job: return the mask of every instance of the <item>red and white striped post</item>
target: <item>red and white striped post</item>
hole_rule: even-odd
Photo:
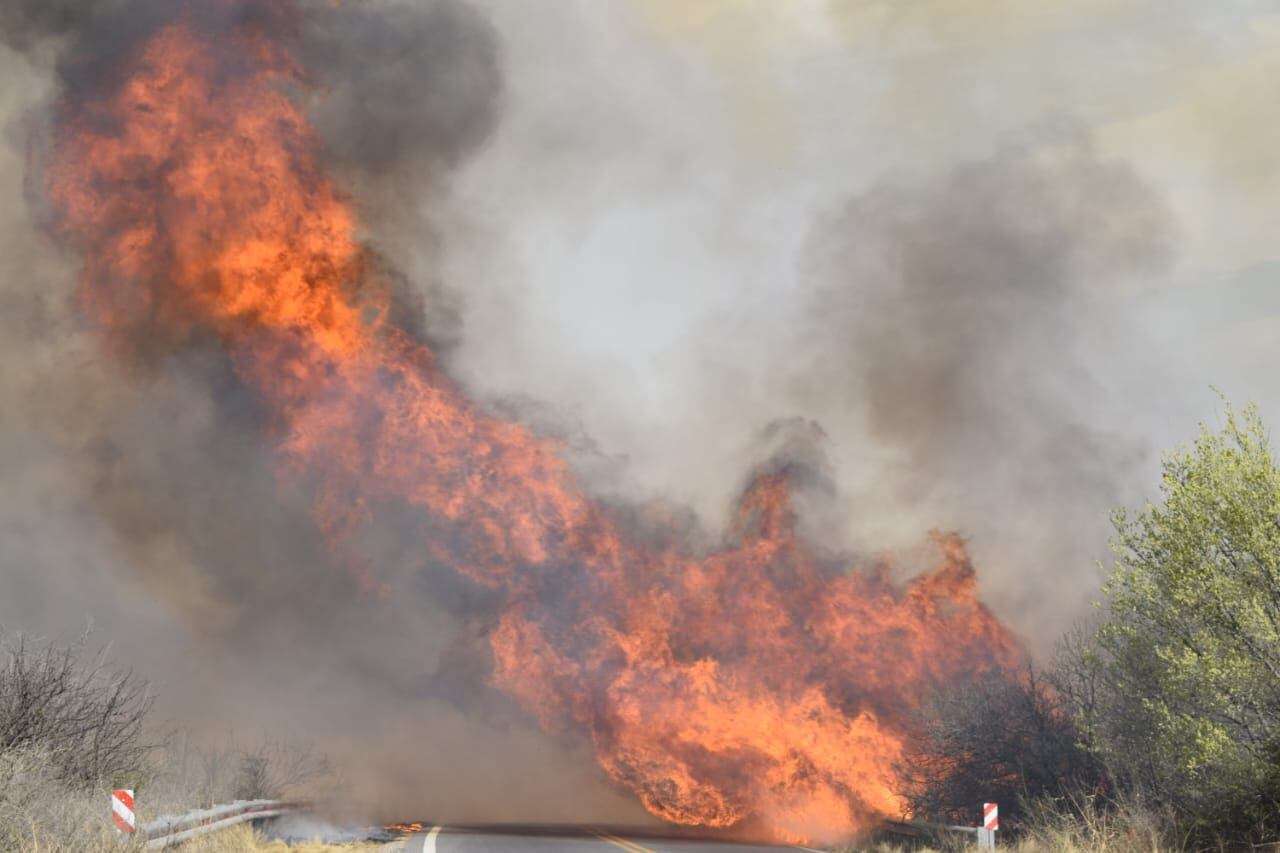
[[[119,832],[129,834],[136,832],[136,821],[133,790],[124,789],[112,791],[111,801],[113,822]]]
[[[998,803],[983,803],[983,825],[977,832],[978,846],[985,849],[995,849],[996,833],[999,827],[998,810]]]

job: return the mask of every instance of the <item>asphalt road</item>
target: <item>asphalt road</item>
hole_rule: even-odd
[[[759,853],[794,853],[808,848],[748,844],[740,842],[700,839],[662,837],[616,830],[564,827],[467,827],[463,828],[434,826],[427,828],[403,842],[402,853],[560,853],[620,853]]]

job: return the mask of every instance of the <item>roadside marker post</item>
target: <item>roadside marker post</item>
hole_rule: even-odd
[[[996,845],[996,833],[999,827],[998,810],[998,803],[983,803],[983,826],[977,830],[977,837],[978,847],[984,849],[994,849]]]
[[[136,832],[136,820],[134,798],[134,791],[126,789],[112,791],[111,801],[113,822],[120,833],[130,834]]]

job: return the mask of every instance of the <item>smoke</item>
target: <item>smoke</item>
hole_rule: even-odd
[[[1143,135],[1140,144],[1117,145],[1112,126],[1181,99],[1180,83],[1253,47],[1251,8],[1216,16],[1145,2],[1024,16],[1014,4],[919,4],[891,11],[885,4],[812,4],[781,18],[760,5],[713,3],[697,13],[658,1],[548,14],[493,4],[490,13],[508,39],[508,109],[490,145],[460,171],[452,201],[471,223],[447,243],[448,267],[469,287],[455,367],[476,393],[499,400],[518,393],[551,402],[618,462],[596,481],[612,492],[691,505],[707,529],[723,530],[745,474],[771,451],[770,425],[787,420],[818,424],[834,487],[801,514],[820,541],[862,552],[909,550],[929,528],[957,529],[969,537],[987,600],[1041,651],[1090,608],[1107,555],[1108,507],[1142,501],[1157,473],[1159,454],[1215,411],[1211,384],[1229,383],[1228,394],[1276,405],[1265,382],[1243,380],[1266,368],[1259,314],[1275,313],[1257,285],[1237,285],[1234,267],[1212,269],[1185,248],[1238,234],[1239,223],[1204,222],[1173,200],[1188,187],[1155,180],[1160,157],[1183,152],[1179,137]],[[1157,33],[1142,42],[1142,63],[1104,31]]]
[[[331,168],[358,206],[370,245],[386,260],[385,271],[394,276],[411,268],[415,277],[399,289],[398,325],[416,329],[431,340],[434,350],[446,354],[461,336],[461,295],[458,283],[447,281],[440,267],[441,198],[453,169],[485,142],[498,121],[503,86],[499,37],[485,17],[466,4],[452,0],[425,2],[378,0],[356,4],[312,4],[297,52],[320,87],[309,113],[326,146]]]
[[[455,819],[642,819],[643,811],[607,788],[583,746],[553,741],[485,685],[489,666],[484,638],[493,603],[447,570],[423,571],[402,523],[389,516],[369,535],[385,577],[396,581],[394,597],[369,596],[323,545],[307,483],[290,486],[276,477],[267,413],[236,377],[224,349],[200,335],[167,341],[160,325],[133,337],[149,344],[123,361],[104,357],[101,340],[76,311],[76,263],[45,234],[39,171],[46,157],[53,104],[68,99],[92,102],[122,55],[191,4],[136,3],[3,6],[5,86],[3,96],[11,145],[2,151],[4,245],[0,451],[7,474],[0,515],[6,546],[0,560],[0,626],[50,635],[73,636],[91,624],[120,657],[157,683],[161,714],[204,740],[280,732],[332,757],[352,799],[380,818],[430,813]],[[457,2],[321,8],[302,25],[282,13],[252,24],[297,34],[317,88],[307,95],[335,168],[361,193],[375,247],[392,246],[416,207],[429,208],[443,172],[482,140],[495,112],[500,79],[495,41],[482,18]],[[396,311],[430,334],[449,334],[448,294],[402,289]],[[214,45],[222,28],[241,26],[260,3],[198,6],[196,24]],[[371,66],[368,54],[399,53],[400,62]]]
[[[1083,611],[1105,549],[1106,507],[1141,495],[1159,448],[1205,412],[1207,373],[1183,369],[1170,352],[1205,340],[1187,317],[1183,339],[1146,324],[1165,307],[1150,282],[1173,274],[1186,228],[1151,178],[1077,124],[1041,126],[1030,108],[1060,87],[1028,83],[1017,98],[978,98],[993,126],[1024,131],[1015,139],[966,127],[955,103],[919,104],[920,80],[943,71],[930,61],[874,56],[893,83],[868,115],[843,125],[832,117],[845,94],[875,88],[826,54],[795,51],[797,32],[766,37],[737,21],[751,55],[694,40],[650,4],[472,5],[456,2],[307,3],[297,17],[276,4],[8,0],[0,5],[0,106],[9,145],[0,150],[0,320],[0,625],[43,633],[78,632],[90,621],[159,686],[165,712],[193,730],[216,737],[231,726],[286,730],[329,752],[365,801],[395,818],[640,820],[639,808],[607,787],[584,745],[550,739],[486,685],[494,601],[447,570],[421,566],[410,519],[383,513],[365,538],[393,592],[370,597],[322,544],[308,483],[283,483],[274,474],[268,419],[213,340],[181,340],[122,363],[108,358],[75,309],[75,264],[45,234],[38,175],[57,98],[94,98],[120,55],[173,14],[199,8],[206,38],[244,22],[293,36],[314,88],[300,94],[384,267],[404,273],[396,319],[433,342],[468,388],[569,437],[575,462],[601,491],[627,505],[657,498],[698,513],[686,526],[720,530],[747,475],[770,459],[802,469],[809,532],[838,550],[906,550],[933,526],[969,535],[989,599],[1041,648]],[[1164,39],[1172,56],[1196,57],[1183,32]],[[900,129],[906,153],[877,154],[884,135]],[[930,167],[906,173],[900,165],[915,154]]]
[[[776,380],[795,405],[831,424],[865,431],[866,440],[885,456],[868,491],[892,508],[910,507],[909,517],[957,527],[981,542],[997,567],[1017,567],[1017,577],[994,576],[1021,598],[1016,607],[1055,628],[1077,615],[1096,588],[1087,568],[1097,556],[1097,538],[1080,536],[1106,520],[1103,508],[1121,504],[1145,475],[1149,447],[1113,416],[1121,402],[1111,397],[1106,370],[1157,367],[1125,359],[1131,331],[1106,307],[1116,292],[1169,268],[1177,228],[1165,204],[1126,164],[1102,160],[1086,141],[1069,136],[1000,152],[987,160],[964,165],[927,187],[883,185],[855,198],[818,227],[810,256],[815,281],[791,344],[796,355]],[[1033,600],[1052,587],[1055,603],[1043,609]],[[998,592],[993,599],[1015,605]]]
[[[485,18],[463,3],[447,0],[412,4],[383,0],[349,7],[326,5],[311,10],[298,52],[322,89],[311,115],[355,199],[377,218],[401,222],[405,215],[428,215],[431,191],[438,188],[450,170],[488,136],[497,119],[502,84],[497,36]]]

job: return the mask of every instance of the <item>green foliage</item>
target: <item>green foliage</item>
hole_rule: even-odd
[[[1133,516],[1121,511],[1114,514],[1116,567],[1105,588],[1107,609],[1095,642],[1080,657],[1082,668],[1093,667],[1102,689],[1087,711],[1087,730],[1111,767],[1199,822],[1262,820],[1275,812],[1276,757],[1280,748],[1280,473],[1261,419],[1253,406],[1238,412],[1228,407],[1225,427],[1216,431],[1204,427],[1193,445],[1171,453],[1164,461],[1160,500]]]

